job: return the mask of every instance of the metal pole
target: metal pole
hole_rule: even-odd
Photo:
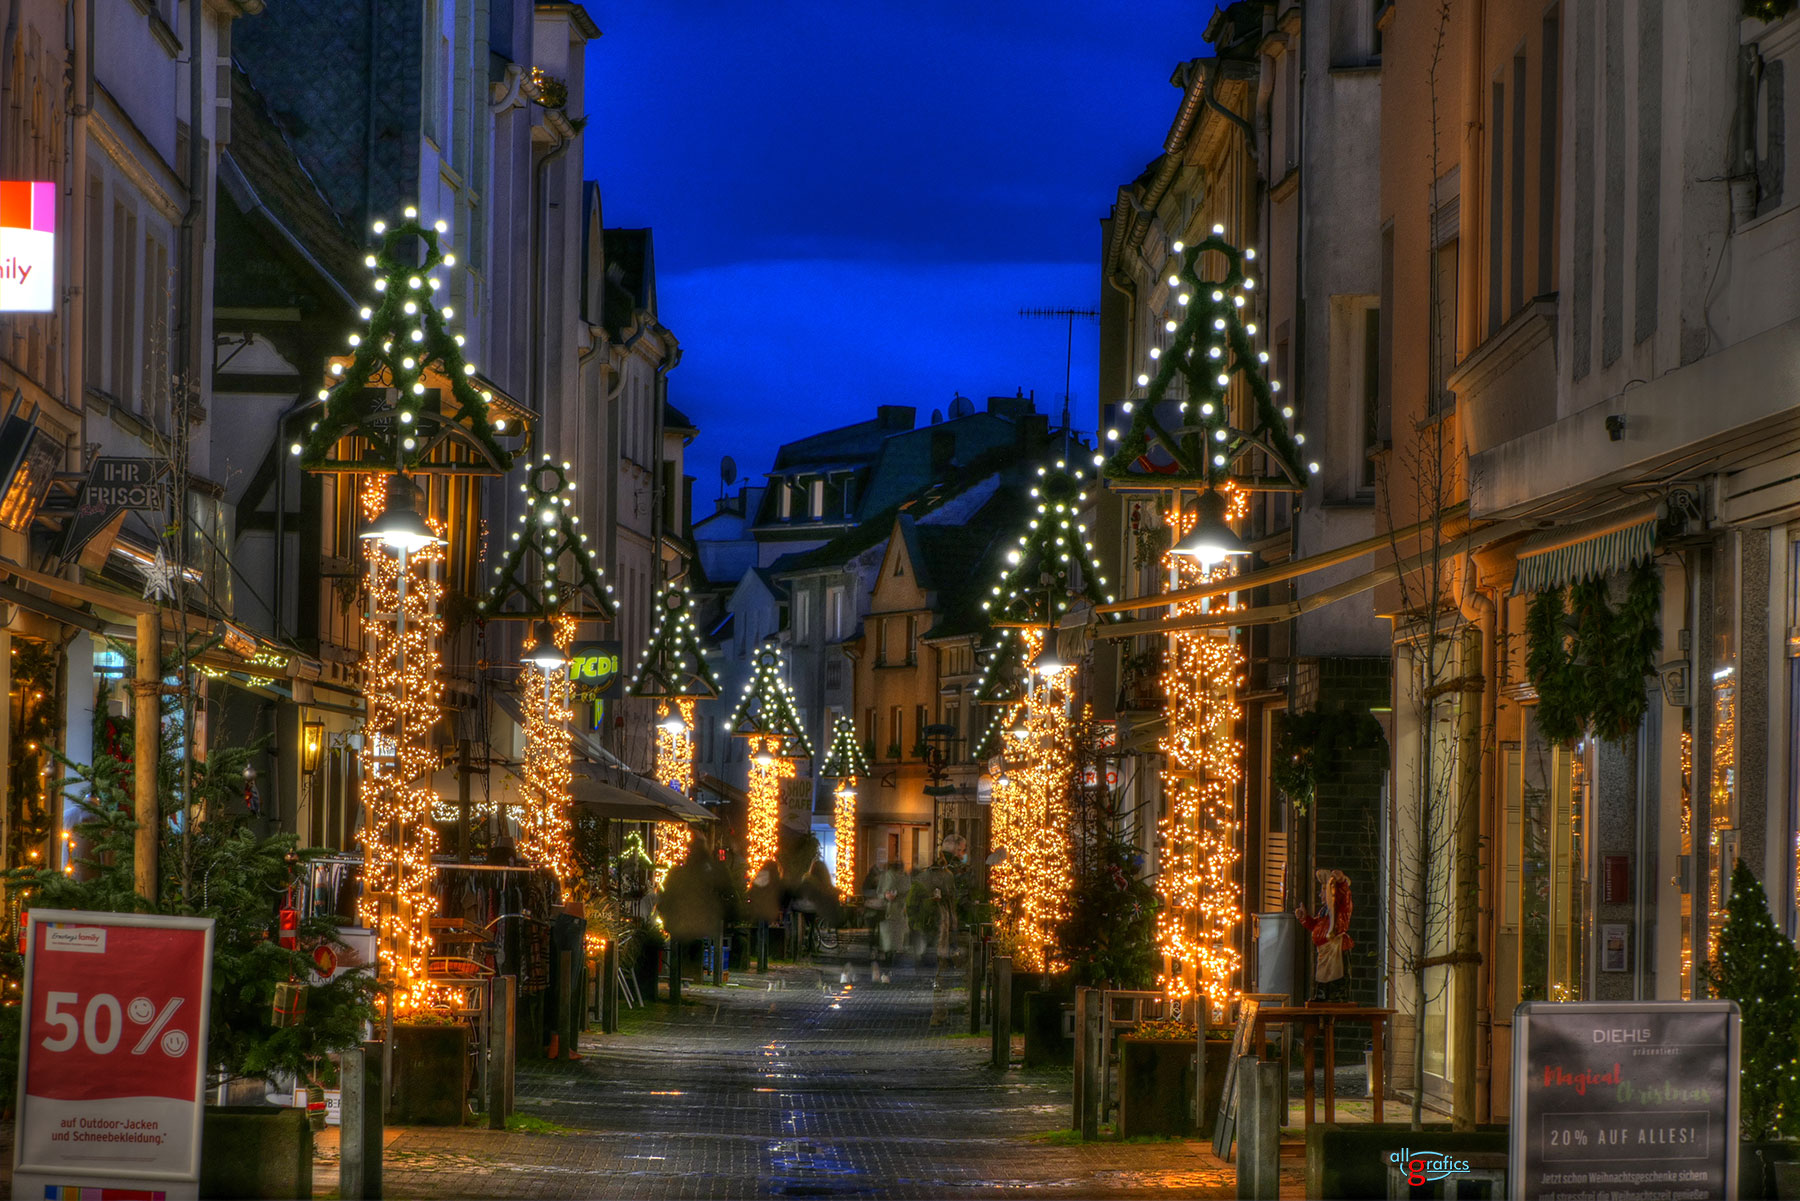
[[[681,1002],[681,974],[680,970],[681,942],[671,937],[667,944],[668,963],[667,968],[669,1001],[672,1007],[678,1008]]]
[[[1011,1055],[1011,993],[1013,960],[1011,956],[999,956],[994,959],[995,982],[994,987],[992,1033],[992,1066],[1004,1070],[1010,1067]]]
[[[725,978],[724,958],[725,950],[725,927],[721,920],[715,940],[712,971],[712,984],[717,987],[723,987]]]
[[[972,930],[966,935],[968,951],[966,967],[969,1014],[969,1034],[980,1033],[981,1022],[982,985],[983,981],[982,942],[977,932]]]
[[[160,612],[137,615],[136,673],[133,685],[134,779],[134,884],[137,895],[155,907],[159,891],[158,853],[161,819],[157,785],[160,732]],[[60,846],[54,852],[62,854]]]

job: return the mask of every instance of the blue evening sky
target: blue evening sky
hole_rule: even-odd
[[[1213,5],[1169,0],[1100,3],[1084,0],[684,0],[618,5],[589,2],[605,35],[588,48],[586,175],[600,182],[608,227],[654,227],[661,318],[683,344],[683,362],[670,376],[670,399],[702,428],[687,460],[701,514],[717,493],[719,456],[732,454],[743,478],[760,479],[779,443],[870,416],[878,403],[914,404],[922,422],[959,392],[973,398],[1035,390],[1040,409],[1061,409],[1067,327],[1017,316],[1020,307],[1099,307],[1100,222],[1116,193],[1159,152],[1180,96],[1169,80],[1178,62],[1207,52],[1201,35]],[[1097,325],[1076,323],[1072,389],[1076,428],[1093,427]]]

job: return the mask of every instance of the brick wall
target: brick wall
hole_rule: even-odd
[[[1383,785],[1390,764],[1387,747],[1342,751],[1333,762],[1318,765],[1312,824],[1312,867],[1341,870],[1350,878],[1353,903],[1350,933],[1354,945],[1347,958],[1351,1001],[1368,1007],[1379,1003],[1381,907],[1380,838]],[[1391,663],[1386,658],[1334,658],[1317,660],[1317,704],[1320,709],[1363,712],[1391,704]],[[1367,1029],[1352,1027],[1340,1032],[1337,1043],[1341,1062],[1356,1063],[1367,1040]],[[1308,906],[1318,906],[1317,885],[1310,877],[1306,881]]]

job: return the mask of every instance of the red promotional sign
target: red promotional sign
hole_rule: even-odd
[[[78,1188],[90,1182],[164,1184],[172,1187],[152,1190],[160,1197],[193,1196],[197,1188],[213,927],[211,920],[146,915],[34,910],[30,914],[20,1058],[20,1105],[15,1146],[14,1197],[43,1198],[49,1188]]]

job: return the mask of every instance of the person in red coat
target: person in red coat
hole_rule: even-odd
[[[1346,875],[1338,869],[1319,869],[1314,873],[1321,889],[1321,910],[1313,915],[1304,904],[1295,910],[1295,916],[1302,926],[1310,932],[1315,948],[1314,990],[1312,1001],[1348,1001],[1346,954],[1354,945],[1348,931],[1352,910],[1350,883]]]

